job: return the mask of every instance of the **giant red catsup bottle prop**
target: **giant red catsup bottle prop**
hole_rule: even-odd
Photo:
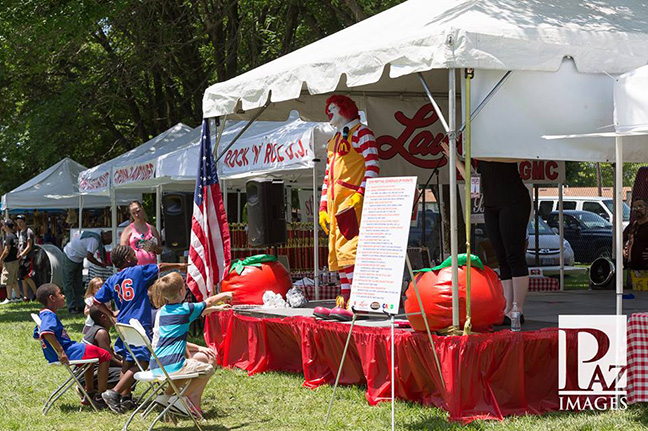
[[[286,294],[292,286],[292,280],[288,271],[280,262],[278,262],[276,257],[271,255],[256,255],[245,259],[232,262],[228,273],[221,283],[221,292],[233,292],[232,305],[249,304],[263,305],[263,294],[267,291],[272,291],[285,297]]]

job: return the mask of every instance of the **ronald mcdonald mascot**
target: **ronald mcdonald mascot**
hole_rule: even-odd
[[[346,302],[350,295],[364,194],[367,179],[379,176],[378,148],[372,131],[360,123],[358,109],[354,101],[346,96],[334,95],[326,100],[326,112],[330,123],[338,131],[328,143],[326,168],[319,209],[319,224],[329,236],[329,267],[331,271],[338,271],[341,283],[341,294]]]

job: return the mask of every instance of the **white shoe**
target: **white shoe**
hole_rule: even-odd
[[[12,302],[12,300],[11,300],[7,298],[1,302],[0,301],[0,305],[4,305],[8,304]]]
[[[15,298],[17,299],[12,299],[11,302],[14,303],[21,303],[22,301],[21,299]]]

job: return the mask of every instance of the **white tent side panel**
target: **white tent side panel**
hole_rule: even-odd
[[[615,106],[614,123],[617,132],[643,132],[648,131],[648,66],[644,66],[619,77],[614,88]]]
[[[542,135],[558,135],[582,132],[611,130],[613,122],[613,78],[603,74],[584,74],[577,71],[573,61],[565,60],[559,72],[544,72],[515,71],[473,120],[472,155],[477,158],[549,159],[573,161],[608,161],[614,159],[614,149],[603,142],[583,141],[581,146],[577,142],[549,141],[543,139]],[[472,104],[474,108],[483,100],[504,74],[500,71],[477,70],[472,85]]]

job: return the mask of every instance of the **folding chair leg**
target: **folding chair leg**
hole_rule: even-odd
[[[172,406],[172,404],[169,404],[154,420],[148,429],[148,431],[151,431],[154,426]],[[187,411],[192,412],[184,401],[183,396],[189,385],[188,383],[179,393],[174,390],[175,393],[181,401]],[[198,429],[198,430],[203,431],[193,414],[189,415]]]
[[[70,377],[52,393],[43,406],[42,411],[42,415],[46,415],[49,410],[56,401],[71,386],[74,384],[73,379]]]
[[[143,417],[147,416],[149,409],[153,408],[155,404],[154,402],[154,398],[157,394],[161,386],[154,386],[152,383],[147,390],[140,398],[140,402],[138,407],[132,413],[122,429],[122,431],[127,431],[128,426],[136,415],[140,410],[145,409],[143,413]],[[154,389],[149,396],[142,402],[143,395],[152,389]]]
[[[89,396],[83,386],[77,378],[77,377],[69,366],[65,366],[69,373],[70,373],[71,377],[77,385],[88,401],[97,414],[98,410],[92,399]],[[94,363],[92,363],[79,367],[81,371],[79,372],[81,373],[85,372],[90,366],[94,366]]]

